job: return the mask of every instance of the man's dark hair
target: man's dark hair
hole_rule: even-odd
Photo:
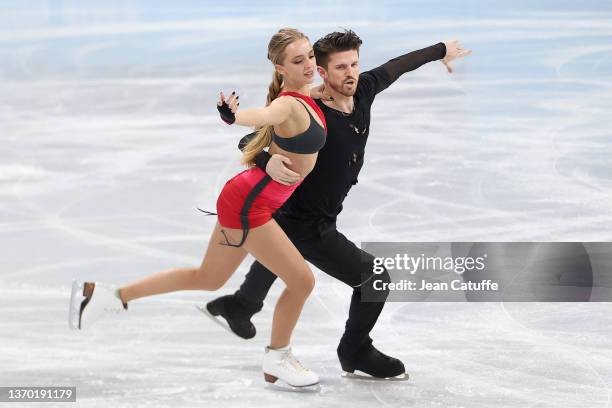
[[[330,54],[344,51],[355,50],[359,53],[359,48],[363,41],[351,30],[344,30],[344,32],[335,32],[328,34],[314,43],[313,48],[317,64],[317,65],[327,69]]]

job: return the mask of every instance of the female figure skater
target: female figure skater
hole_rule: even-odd
[[[275,68],[269,90],[266,107],[237,111],[239,98],[233,93],[228,99],[221,93],[217,107],[225,123],[259,127],[257,135],[244,149],[243,162],[251,167],[227,181],[217,201],[218,221],[213,230],[204,259],[199,267],[178,268],[156,273],[119,288],[94,282],[74,283],[71,301],[71,327],[80,329],[88,326],[107,312],[124,312],[129,302],[142,297],[182,290],[216,290],[222,287],[249,253],[283,280],[287,286],[278,299],[274,313],[270,344],[265,350],[263,369],[265,380],[274,383],[279,379],[295,387],[315,385],[320,380],[315,373],[303,367],[291,353],[290,338],[304,304],[314,285],[314,276],[299,252],[271,216],[287,199],[299,183],[289,186],[274,181],[262,170],[253,166],[255,157],[264,147],[270,146],[270,154],[279,153],[289,157],[292,170],[305,176],[313,169],[319,151],[325,143],[326,134],[325,119],[320,109],[308,95],[316,66],[313,50],[308,38],[298,30],[285,28],[278,31],[271,39],[268,49],[268,58]]]

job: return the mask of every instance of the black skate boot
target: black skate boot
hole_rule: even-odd
[[[243,299],[237,294],[223,296],[207,303],[205,307],[197,306],[197,308],[227,330],[244,339],[248,339],[253,338],[256,334],[256,328],[250,320],[253,315],[261,310],[263,304],[253,304]]]
[[[343,353],[342,347],[338,347],[337,351],[341,366],[344,371],[343,376],[347,378],[403,381],[409,378],[408,373],[405,372],[404,364],[398,359],[386,355],[381,352],[372,345],[368,343],[357,352],[352,354]]]

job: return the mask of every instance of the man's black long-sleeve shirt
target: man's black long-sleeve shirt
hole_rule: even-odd
[[[370,109],[376,95],[388,87],[404,73],[418,68],[426,63],[444,58],[447,49],[443,43],[438,44],[397,57],[374,69],[360,74],[354,98],[354,108],[351,114],[347,114],[329,107],[320,100],[315,100],[325,115],[327,126],[327,138],[325,146],[319,151],[317,160],[314,168],[279,211],[285,216],[317,224],[321,222],[334,222],[341,211],[343,202],[352,186],[356,184],[358,175],[363,165],[365,146],[369,135],[370,119]],[[268,152],[262,152],[256,161],[258,166],[265,170],[265,166],[269,157]],[[240,145],[244,146],[245,138]]]

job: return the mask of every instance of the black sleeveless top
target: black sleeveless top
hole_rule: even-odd
[[[310,125],[304,132],[292,137],[282,137],[273,132],[272,137],[273,141],[282,149],[289,152],[301,154],[310,154],[318,152],[325,144],[326,136],[326,127],[321,127],[314,118],[310,111],[302,100],[312,107],[321,119],[324,126],[326,126],[325,118],[319,106],[310,97],[294,92],[281,92],[279,96],[287,95],[296,97],[299,102],[304,105],[310,119]]]

